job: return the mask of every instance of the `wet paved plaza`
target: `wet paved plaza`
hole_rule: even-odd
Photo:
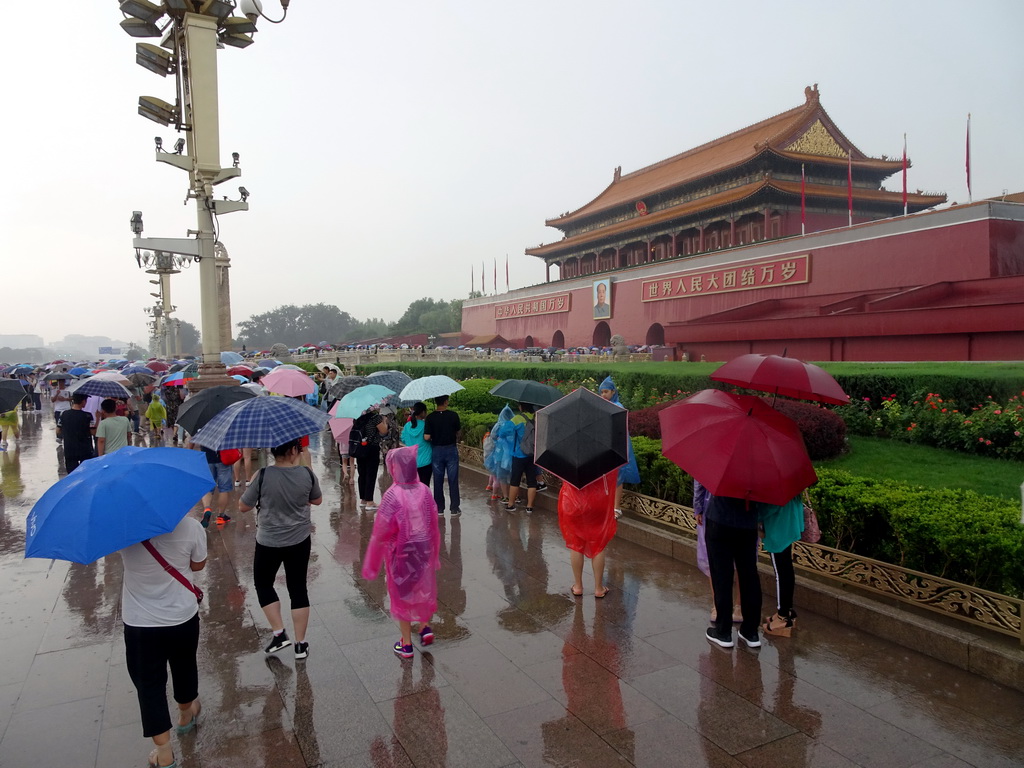
[[[207,594],[201,611],[200,694],[205,709],[195,732],[172,739],[179,764],[190,768],[342,766],[769,766],[954,768],[1024,765],[1024,694],[803,610],[793,639],[767,639],[761,649],[719,649],[702,639],[710,608],[706,579],[695,569],[625,541],[613,541],[608,551],[608,598],[582,597],[570,597],[571,571],[553,510],[508,515],[491,503],[481,475],[463,469],[463,517],[444,520],[436,642],[405,663],[390,652],[398,630],[388,615],[383,580],[367,583],[358,576],[373,517],[358,510],[352,493],[339,479],[338,460],[313,439],[313,462],[326,498],[313,512],[316,527],[310,573],[310,657],[297,663],[289,650],[266,659],[268,628],[250,583],[254,533],[251,513],[210,531],[210,559],[198,581]],[[0,597],[0,765],[6,768],[57,766],[144,766],[151,745],[142,737],[137,702],[126,671],[119,611],[121,564],[116,555],[89,566],[23,559],[25,517],[36,499],[58,478],[58,452],[49,411],[26,416],[22,437],[0,456],[0,573],[6,586]]]

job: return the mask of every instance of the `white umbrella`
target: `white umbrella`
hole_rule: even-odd
[[[419,401],[451,394],[464,389],[462,385],[445,375],[431,375],[414,380],[404,387],[400,395],[401,400]]]
[[[121,384],[126,385],[131,383],[130,380],[119,371],[103,371],[91,377],[94,380],[105,380],[114,381]]]

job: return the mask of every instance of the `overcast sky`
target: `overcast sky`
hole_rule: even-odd
[[[908,186],[966,201],[964,150],[967,112],[972,113],[974,199],[1024,189],[1024,47],[1022,2],[733,2],[530,0],[509,4],[448,0],[365,3],[294,0],[285,24],[261,23],[254,46],[219,51],[222,158],[239,151],[251,211],[220,217],[221,237],[230,254],[234,323],[282,304],[333,303],[360,320],[374,315],[393,322],[415,298],[465,298],[484,261],[490,294],[495,257],[502,291],[507,253],[513,288],[544,281],[544,264],[522,250],[561,237],[542,222],[591,200],[610,182],[615,165],[627,173],[803,103],[805,86],[818,82],[823,106],[852,142],[869,155],[899,156],[906,131],[912,163]],[[122,32],[116,0],[5,3],[0,43],[6,95],[1,131],[5,178],[0,190],[0,245],[3,255],[0,333],[37,333],[49,343],[72,332],[146,341],[147,276],[135,266],[128,223],[132,209],[143,210],[147,236],[182,237],[195,225],[195,205],[185,206],[186,174],[152,159],[155,134],[172,146],[176,134],[135,114],[142,93],[173,101],[173,84],[134,64],[134,39]],[[172,279],[178,317],[200,325],[198,270],[193,268]],[[267,15],[280,16],[277,0],[263,0]],[[217,192],[238,196],[230,181]]]

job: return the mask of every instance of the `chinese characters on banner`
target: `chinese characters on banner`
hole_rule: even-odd
[[[500,303],[495,306],[495,319],[504,319],[570,311],[571,305],[571,293],[564,293],[540,298],[532,298],[526,301],[516,302]]]
[[[806,283],[810,282],[810,253],[798,256],[747,264],[736,264],[702,271],[677,273],[642,282],[642,301],[646,302],[773,287]]]

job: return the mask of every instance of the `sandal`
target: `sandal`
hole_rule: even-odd
[[[149,768],[177,768],[177,762],[173,757],[173,751],[172,754],[172,762],[163,767],[159,763],[159,749],[155,748],[151,752],[148,759],[148,764]]]
[[[575,597],[582,597],[584,593],[582,587],[580,589],[577,593],[576,586],[571,584],[570,591],[571,595]]]
[[[776,613],[769,617],[762,626],[763,631],[767,634],[775,636],[786,637],[790,637],[795,624],[796,615],[794,611],[790,616],[786,617]]]
[[[597,599],[602,599],[610,592],[610,587],[605,586],[601,592],[599,593],[595,591],[594,596]]]
[[[176,733],[180,736],[188,733],[195,729],[198,717],[202,710],[201,702],[200,704],[197,700],[193,705],[192,712],[192,717],[188,724],[182,725],[180,724],[176,725]]]

